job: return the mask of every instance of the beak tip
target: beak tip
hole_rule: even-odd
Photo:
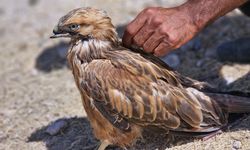
[[[60,33],[58,25],[56,25],[53,30],[52,33],[53,31],[53,35],[50,36],[51,39],[56,38],[57,38],[57,34],[61,34]]]
[[[55,38],[55,35],[51,35],[49,38],[51,39]]]

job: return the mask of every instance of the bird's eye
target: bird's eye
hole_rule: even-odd
[[[80,26],[77,24],[72,24],[68,27],[72,30],[76,30],[79,29]]]

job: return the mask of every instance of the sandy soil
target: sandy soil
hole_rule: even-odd
[[[143,0],[145,1],[123,0],[76,0],[72,1],[64,0],[53,1],[47,0],[1,0],[0,7],[0,89],[0,150],[34,150],[42,150],[46,149],[51,150],[72,149],[76,150],[85,149],[92,149],[98,141],[92,136],[91,128],[81,104],[80,96],[75,86],[74,81],[65,59],[65,53],[67,49],[68,41],[49,40],[49,37],[55,24],[61,16],[67,13],[71,9],[84,6],[92,6],[106,10],[110,15],[121,33],[125,24],[132,19],[139,11],[148,6],[163,6],[170,7],[182,3],[182,1],[166,0]],[[223,63],[218,61],[215,52],[216,48],[220,43],[231,40],[250,35],[250,18],[243,16],[240,12],[236,10],[223,17],[207,28],[193,40],[174,53],[179,58],[180,64],[175,68],[180,72],[191,77],[208,82],[226,91],[234,90],[235,91],[250,92],[250,64]],[[169,142],[167,135],[157,135],[152,133],[146,132],[144,138],[139,140],[132,149],[204,149],[208,150],[212,149],[216,150],[229,149],[250,149],[250,117],[245,117],[247,118],[228,131],[206,141],[196,140],[185,138],[177,138]],[[64,120],[65,127],[55,135],[50,135],[46,132],[52,123]]]

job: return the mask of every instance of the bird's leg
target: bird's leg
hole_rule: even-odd
[[[106,140],[102,140],[104,141],[101,141],[99,146],[95,148],[97,149],[95,150],[105,150],[105,148],[109,146],[111,143],[108,141]]]

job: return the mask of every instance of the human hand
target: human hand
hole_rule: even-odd
[[[178,48],[187,42],[195,36],[199,30],[197,26],[194,23],[194,22],[185,9],[181,9],[181,7],[169,8],[154,7],[148,8],[143,10],[130,24],[128,24],[123,37],[123,41],[124,45],[128,47],[131,45],[135,45],[143,48],[147,52],[152,53],[157,56],[161,56],[165,55],[174,49]]]
[[[165,55],[174,49],[178,48],[187,42],[191,39],[201,30],[207,25],[228,12],[238,7],[247,2],[247,0],[188,0],[187,2],[180,6],[173,8],[167,8],[155,7],[144,9],[132,22],[128,24],[123,37],[123,44],[128,47],[135,45],[143,48],[147,52],[155,54],[157,56],[161,56]]]

